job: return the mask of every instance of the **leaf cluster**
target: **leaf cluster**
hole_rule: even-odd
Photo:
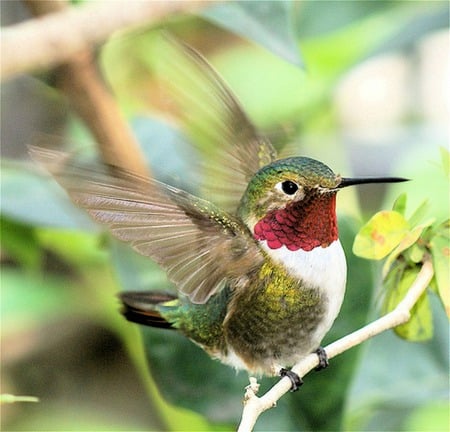
[[[433,335],[433,323],[429,296],[432,292],[438,295],[449,317],[450,315],[450,272],[449,268],[450,246],[450,218],[441,223],[434,218],[425,219],[429,204],[425,200],[408,218],[406,214],[407,194],[402,194],[396,200],[391,211],[381,211],[375,214],[360,230],[354,241],[353,252],[357,255],[367,259],[378,260],[385,259],[382,271],[384,289],[383,314],[392,311],[403,298],[420,270],[422,263],[431,258],[435,274],[430,284],[429,289],[416,304],[409,322],[400,326],[395,329],[396,334],[407,340],[414,341],[423,341],[431,339]],[[441,148],[442,166],[448,178],[448,168],[449,152]]]

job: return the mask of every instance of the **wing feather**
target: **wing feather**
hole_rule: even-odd
[[[130,243],[134,249],[144,255],[152,258],[166,270],[169,278],[176,284],[180,292],[186,295],[193,303],[204,303],[224,286],[226,282],[255,270],[261,265],[263,258],[261,250],[245,226],[238,220],[209,203],[179,189],[117,169],[112,171],[102,164],[84,162],[64,153],[35,147],[30,150],[31,156],[48,170],[76,204],[83,208],[97,221],[108,226],[112,234],[119,239]]]
[[[160,53],[157,70],[160,80],[178,107],[180,122],[193,143],[201,153],[205,162],[202,167],[206,181],[204,185],[204,194],[212,197],[219,206],[230,213],[235,212],[249,181],[258,170],[275,159],[276,152],[269,140],[259,133],[245,113],[237,99],[222,78],[202,56],[192,48],[181,43],[170,37],[161,39]]]

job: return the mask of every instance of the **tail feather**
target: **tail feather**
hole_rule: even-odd
[[[171,329],[175,328],[167,320],[163,318],[157,308],[158,305],[176,299],[176,296],[165,292],[151,291],[130,291],[118,294],[123,306],[122,313],[128,321],[143,325],[161,328]]]

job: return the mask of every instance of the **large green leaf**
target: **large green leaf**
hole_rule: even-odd
[[[93,231],[99,230],[86,214],[72,205],[62,189],[49,177],[37,172],[31,165],[3,160],[1,168],[1,188],[2,198],[0,202],[1,214],[26,225],[54,227],[73,229],[81,229]]]
[[[196,169],[196,153],[186,137],[183,133],[168,123],[154,118],[141,116],[136,116],[131,119],[131,126],[136,137],[141,144],[142,150],[148,162],[154,176],[160,181],[164,182],[191,192],[195,192],[196,187],[199,183],[199,175]]]
[[[293,31],[292,20],[292,10],[294,3],[288,0],[277,0],[255,1],[243,0],[245,1],[235,1],[216,4],[201,13],[203,17],[222,27],[231,31],[243,37],[251,40],[265,47],[277,55],[294,64],[299,66],[303,66],[303,64]]]
[[[412,309],[410,320],[406,323],[398,326],[394,329],[395,333],[404,339],[415,342],[424,341],[430,339],[433,334],[433,327],[431,311],[429,302],[428,293],[424,292]],[[403,299],[419,273],[420,267],[406,268],[403,263],[397,263],[388,275],[385,282],[386,295],[383,308],[383,313],[385,314],[392,311]]]

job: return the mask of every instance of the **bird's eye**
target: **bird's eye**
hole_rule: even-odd
[[[288,195],[292,195],[296,193],[298,189],[299,188],[297,184],[289,180],[287,180],[281,183],[281,188],[284,193]]]

